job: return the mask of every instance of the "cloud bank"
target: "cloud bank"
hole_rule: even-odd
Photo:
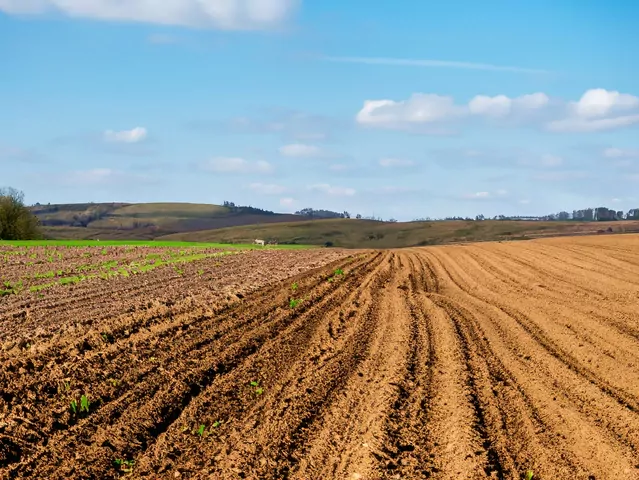
[[[51,13],[60,13],[70,17],[83,18],[111,21],[126,21],[200,28],[214,28],[226,30],[249,30],[270,29],[282,23],[296,10],[300,0],[128,0],[124,1],[112,0],[0,0],[0,11],[10,14],[32,15]]]
[[[593,132],[611,130],[632,125],[639,124],[639,97],[603,89],[592,89],[585,92],[578,101],[567,101],[560,99],[554,99],[540,92],[512,98],[505,95],[489,96],[477,95],[466,104],[457,104],[453,97],[434,94],[415,93],[408,100],[398,101],[386,99],[365,101],[363,106],[356,116],[357,123],[363,126],[393,130],[404,130],[435,134],[440,133],[447,133],[459,127],[461,121],[474,121],[503,126],[531,126],[554,132]]]

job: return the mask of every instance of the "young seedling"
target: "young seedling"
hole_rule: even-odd
[[[302,301],[303,300],[299,299],[290,298],[289,305],[291,309],[293,309],[297,307]]]
[[[291,287],[292,290],[295,291],[298,289],[298,283],[296,282],[294,282]]]
[[[121,472],[129,473],[131,472],[136,461],[132,460],[117,459],[115,460],[114,461],[114,465],[119,468]]]
[[[197,433],[201,438],[204,434],[204,433],[206,426],[203,424],[201,424],[198,429]]]
[[[526,471],[525,480],[533,480],[534,476],[533,471],[531,470]]]
[[[212,425],[212,428],[219,428],[217,427],[221,426],[222,422],[221,420],[217,420],[219,421],[215,421]]]
[[[77,413],[77,404],[76,400],[72,400],[70,403],[70,409],[73,415],[76,415]]]
[[[259,382],[257,381],[252,381],[251,383],[250,381],[250,386],[255,388],[254,392],[255,392],[256,395],[261,395],[263,392],[263,388],[261,387],[259,387]]]
[[[66,381],[63,381],[63,382],[59,384],[57,390],[59,395],[61,395],[65,392],[68,392],[70,389],[70,383]]]
[[[338,269],[335,270],[334,275],[336,276],[340,276],[344,274],[343,270],[338,268]]]
[[[80,408],[80,412],[84,412],[89,413],[90,403],[87,396],[82,394]]]

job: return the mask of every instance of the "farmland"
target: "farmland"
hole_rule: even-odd
[[[639,235],[608,235],[412,248],[400,250],[278,249],[233,250],[223,246],[113,245],[1,245],[0,348],[0,478],[47,478],[330,479],[423,478],[446,479],[639,479]]]

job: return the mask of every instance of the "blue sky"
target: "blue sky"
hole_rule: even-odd
[[[289,212],[309,206],[405,220],[453,215],[538,214],[602,205],[625,210],[639,206],[639,52],[639,3],[619,0],[540,0],[533,2],[451,0],[446,2],[336,0],[133,0],[115,3],[105,0],[0,0],[0,183],[24,190],[28,202],[175,201],[218,203],[226,200]]]

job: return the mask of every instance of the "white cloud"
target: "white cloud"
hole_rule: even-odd
[[[593,175],[591,173],[581,170],[574,170],[572,171],[562,171],[546,172],[540,173],[534,176],[533,175],[533,179],[543,181],[559,181],[557,182],[565,181],[585,179],[590,177]]]
[[[274,184],[253,183],[249,185],[249,189],[257,193],[264,195],[278,195],[284,193],[286,190],[286,188],[282,186]]]
[[[374,188],[368,191],[372,192],[371,193],[383,195],[386,194],[397,194],[417,192],[419,191],[417,188],[401,186],[383,186],[385,187]]]
[[[397,158],[383,158],[379,160],[379,165],[386,168],[393,167],[406,167],[413,166],[414,162],[410,160]]]
[[[623,149],[611,147],[605,149],[602,153],[605,158],[614,159],[630,159],[639,158],[639,149]]]
[[[578,102],[569,102],[559,99],[552,99],[545,94],[540,92],[512,98],[502,95],[493,96],[477,95],[466,104],[456,104],[452,97],[420,93],[413,94],[408,100],[396,101],[388,99],[378,100],[366,100],[362,108],[356,116],[357,122],[364,126],[388,129],[418,131],[426,133],[440,133],[450,131],[451,125],[457,126],[461,120],[475,120],[506,125],[527,125],[558,132],[584,132],[608,130],[639,123],[639,97],[601,89],[593,89],[585,92]]]
[[[439,68],[451,68],[481,70],[496,71],[506,71],[524,73],[549,73],[543,70],[525,68],[508,66],[500,66],[489,64],[453,61],[447,61],[427,59],[409,59],[387,58],[361,57],[342,57],[324,56],[319,59],[332,62],[365,64],[374,65],[399,66],[428,67]]]
[[[549,154],[545,154],[541,156],[540,162],[542,166],[547,167],[556,167],[562,165],[564,161],[562,157],[555,155]]]
[[[343,164],[333,164],[329,166],[329,170],[338,172],[340,171],[344,171],[348,169],[348,166]]]
[[[527,205],[531,203],[531,201],[527,199],[523,199],[518,202],[523,205]]]
[[[464,195],[463,197],[467,199],[486,199],[491,198],[491,196],[490,192],[484,191],[480,191],[482,192],[478,192]]]
[[[486,200],[493,199],[497,197],[504,197],[508,195],[508,191],[504,189],[500,189],[494,192],[482,191],[474,193],[468,194],[463,195],[462,198],[472,200]]]
[[[252,162],[239,157],[215,157],[200,165],[200,167],[204,170],[217,173],[270,173],[273,169],[272,165],[265,161],[258,161]]]
[[[309,145],[300,143],[285,145],[279,148],[280,154],[287,157],[298,158],[317,158],[325,155],[321,148],[313,145]]]
[[[143,141],[147,136],[147,130],[143,127],[136,127],[130,130],[117,131],[109,130],[105,131],[103,137],[105,141],[115,143],[125,143],[129,144],[136,143]]]
[[[280,199],[279,203],[281,207],[292,209],[296,202],[296,200],[292,198],[288,197],[285,197]]]
[[[366,100],[364,106],[357,115],[356,119],[358,123],[367,126],[392,129],[408,129],[412,127],[447,122],[465,115],[466,111],[463,107],[456,106],[452,97],[429,94],[414,94],[409,100],[397,102],[392,100]]]
[[[68,185],[92,185],[94,186],[112,184],[121,184],[131,182],[147,182],[151,180],[148,176],[144,175],[120,171],[108,168],[94,168],[94,169],[71,171],[60,178],[62,183]]]
[[[565,118],[554,120],[547,124],[549,130],[561,132],[565,131],[574,132],[588,132],[613,129],[631,125],[639,122],[639,97],[614,91],[608,91],[604,89],[590,89],[583,94],[579,101],[568,103],[568,113]]]
[[[51,12],[58,12],[68,16],[113,21],[128,21],[167,25],[176,25],[201,28],[216,28],[230,30],[255,29],[267,29],[278,25],[291,15],[297,7],[300,0],[128,0],[124,1],[102,0],[0,0],[0,11],[10,14],[43,14]]]
[[[332,186],[328,184],[316,184],[308,187],[309,190],[323,193],[329,196],[353,196],[356,194],[356,190],[352,188]]]

